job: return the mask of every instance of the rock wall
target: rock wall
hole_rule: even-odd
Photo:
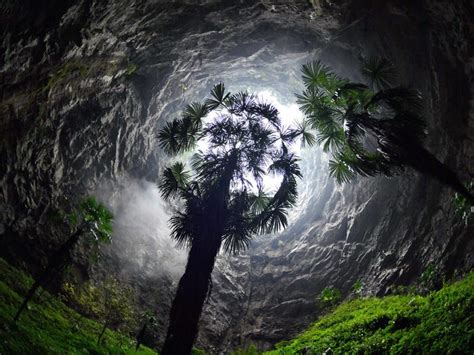
[[[418,88],[424,94],[430,134],[427,141],[429,149],[469,181],[474,174],[474,123],[472,109],[472,7],[468,1],[422,1],[408,5],[403,1],[191,1],[113,0],[51,1],[10,1],[0,4],[0,148],[0,255],[25,265],[34,272],[44,261],[44,256],[58,245],[61,235],[51,227],[47,215],[55,207],[91,191],[101,196],[117,213],[119,231],[101,266],[134,284],[143,307],[158,308],[163,316],[153,342],[162,341],[171,294],[178,272],[165,267],[163,254],[176,257],[178,271],[184,260],[184,252],[174,251],[171,241],[154,236],[163,232],[166,216],[161,214],[156,229],[137,234],[138,225],[150,223],[152,218],[128,219],[132,206],[140,206],[126,192],[155,194],[149,185],[155,183],[166,158],[157,146],[156,133],[165,120],[175,117],[185,102],[202,99],[215,82],[223,81],[234,89],[273,90],[281,102],[293,102],[293,93],[299,90],[299,66],[306,61],[318,57],[342,74],[359,81],[360,59],[373,55],[386,56],[396,64],[400,83]],[[361,280],[367,293],[384,294],[392,284],[413,283],[430,262],[435,262],[448,276],[473,267],[473,231],[454,216],[451,191],[434,181],[408,171],[403,177],[364,179],[340,188],[327,175],[325,157],[316,149],[305,153],[305,181],[301,186],[302,203],[287,230],[276,236],[259,238],[248,252],[236,257],[221,256],[215,272],[213,294],[203,317],[198,344],[217,353],[254,341],[263,347],[293,335],[309,324],[318,313],[314,298],[324,287],[332,285],[348,293],[355,280]],[[85,275],[99,268],[85,265]]]

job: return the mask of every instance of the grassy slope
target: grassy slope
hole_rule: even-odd
[[[352,300],[339,306],[331,313],[323,317],[302,334],[295,339],[277,344],[276,349],[265,354],[320,354],[325,352],[329,354],[352,353],[386,353],[397,354],[422,353],[438,354],[459,353],[474,354],[474,271],[464,279],[427,296],[404,295]]]
[[[97,338],[102,326],[96,322],[82,317],[57,299],[46,292],[39,291],[29,306],[29,310],[25,310],[16,325],[11,320],[32,280],[24,274],[0,259],[0,354],[156,354],[151,350],[142,346],[138,352],[134,351],[134,342],[130,339],[110,330],[106,331],[104,344],[97,345]]]

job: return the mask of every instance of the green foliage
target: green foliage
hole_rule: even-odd
[[[463,280],[443,288],[426,296],[405,295],[401,296],[389,296],[381,298],[360,298],[344,303],[312,325],[309,329],[295,339],[278,344],[275,349],[265,354],[318,354],[326,352],[330,349],[334,354],[351,353],[373,354],[377,353],[404,354],[420,353],[433,354],[470,353],[474,347],[474,331],[472,326],[474,321],[474,271]]]
[[[360,297],[362,295],[364,286],[362,282],[359,280],[357,280],[352,287],[352,292],[355,296]]]
[[[182,201],[183,208],[177,211],[170,221],[173,238],[177,241],[178,246],[191,246],[194,238],[202,229],[201,225],[211,206],[221,203],[223,225],[218,232],[223,241],[223,248],[226,252],[235,253],[247,247],[253,235],[276,232],[287,225],[287,211],[296,201],[296,179],[301,176],[297,157],[291,151],[291,146],[297,139],[301,139],[303,144],[310,145],[316,142],[311,132],[309,122],[303,122],[296,127],[282,128],[277,108],[246,92],[233,94],[226,92],[222,82],[213,88],[208,99],[201,103],[193,103],[186,106],[181,117],[165,124],[158,134],[161,149],[170,154],[176,154],[195,149],[197,141],[206,141],[209,147],[194,154],[191,164],[191,169],[187,170],[184,163],[178,162],[164,169],[159,187],[165,199],[177,198]],[[263,175],[270,173],[283,177],[280,187],[272,196],[264,190]]]
[[[255,344],[250,344],[247,348],[243,349],[238,349],[233,352],[232,351],[232,355],[257,355],[261,354],[260,350],[259,352]]]
[[[139,68],[137,64],[130,62],[127,66],[125,75],[128,77],[130,77],[134,75],[138,70],[138,68]]]
[[[83,314],[94,319],[100,320],[103,324],[112,325],[116,328],[126,332],[132,331],[136,326],[136,315],[133,302],[134,295],[131,287],[122,285],[117,279],[109,276],[99,287],[90,282],[84,283],[80,288],[76,288],[72,283],[65,283],[63,286],[63,291],[69,301],[77,306]]]
[[[46,91],[57,87],[73,77],[73,76],[84,77],[88,74],[88,67],[79,62],[73,61],[67,63],[56,71],[55,73],[50,76],[46,85],[44,89],[47,90]]]
[[[474,224],[474,213],[471,209],[472,205],[462,194],[456,193],[454,197],[453,203],[455,210],[456,215],[460,217],[464,221],[466,225]],[[474,191],[474,181],[471,182],[467,187],[469,191]]]
[[[96,243],[100,243],[104,242],[108,243],[111,241],[112,231],[113,231],[112,226],[113,215],[104,205],[100,203],[93,197],[87,197],[80,202],[79,209],[79,218],[85,230],[92,238],[92,242]]]
[[[372,57],[365,61],[362,70],[362,74],[367,77],[373,89],[381,90],[392,86],[393,82],[395,78],[395,67],[391,62],[384,58],[376,57]]]
[[[32,279],[0,259],[0,354],[7,354],[140,354],[156,354],[150,349],[142,346],[138,352],[134,350],[135,342],[115,331],[107,330],[104,335],[104,342],[100,345],[96,344],[97,335],[101,329],[102,325],[89,319],[82,317],[55,297],[44,290],[36,295],[29,304],[29,310],[23,317],[20,323],[14,324],[11,320],[25,293],[32,283]]]
[[[327,287],[323,289],[318,298],[318,301],[320,305],[324,308],[332,307],[334,306],[341,301],[342,297],[341,291],[336,288],[331,287]]]
[[[192,349],[192,353],[190,354],[195,355],[206,355],[206,352],[204,350],[194,347]]]
[[[421,98],[419,93],[410,89],[399,87],[374,92],[364,83],[354,83],[340,77],[320,62],[311,62],[303,66],[301,71],[305,90],[297,96],[297,101],[308,122],[317,133],[316,141],[326,152],[330,153],[329,172],[340,183],[348,182],[356,176],[373,176],[381,174],[390,176],[403,168],[407,163],[404,150],[421,146],[425,127],[421,112]],[[363,71],[373,87],[380,89],[388,86],[393,76],[393,65],[383,59],[374,59],[366,62]]]
[[[442,277],[442,273],[435,264],[429,264],[423,273],[419,276],[418,287],[421,292],[425,291],[430,291],[435,290],[440,288],[443,282]]]
[[[439,290],[445,282],[444,276],[435,264],[430,263],[422,273],[415,284],[411,285],[398,285],[392,288],[392,294],[403,295],[423,295],[428,293],[432,291]]]

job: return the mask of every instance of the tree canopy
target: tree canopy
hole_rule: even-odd
[[[189,246],[192,242],[196,231],[205,211],[203,208],[215,188],[227,177],[229,183],[229,194],[226,198],[225,225],[223,237],[224,249],[229,252],[236,252],[248,246],[251,236],[255,234],[276,232],[287,225],[287,210],[295,203],[297,194],[297,178],[301,176],[297,157],[290,148],[300,139],[306,144],[313,144],[315,140],[306,121],[293,128],[283,128],[277,109],[270,103],[266,102],[254,95],[244,92],[233,94],[226,92],[223,84],[218,84],[211,90],[211,97],[203,103],[192,103],[186,107],[181,118],[166,124],[159,134],[160,145],[168,153],[175,154],[194,149],[199,150],[194,154],[189,167],[179,160],[164,170],[159,187],[165,199],[178,198],[184,202],[184,208],[171,218],[172,235],[180,246]],[[265,188],[262,177],[266,174],[274,174],[283,178],[279,188],[272,196]]]
[[[399,173],[407,167],[413,168],[421,173],[430,175],[459,192],[473,203],[474,198],[451,169],[439,160],[424,147],[423,141],[427,133],[424,115],[423,98],[417,90],[402,86],[392,86],[394,75],[394,66],[388,60],[377,58],[366,61],[362,71],[368,83],[359,83],[343,78],[319,61],[311,62],[302,66],[302,79],[305,89],[296,97],[300,108],[307,118],[309,123],[317,132],[316,139],[326,153],[330,153],[329,169],[331,174],[339,183],[348,182],[356,176],[371,176],[380,175],[391,176]]]

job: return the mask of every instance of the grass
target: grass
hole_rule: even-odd
[[[356,299],[342,304],[329,314],[325,315],[302,334],[294,339],[277,344],[274,350],[265,353],[270,355],[303,354],[340,354],[344,353],[355,354],[411,354],[415,353],[436,354],[473,354],[474,347],[474,271],[463,280],[446,286],[440,290],[425,296],[415,295],[403,295],[372,298]]]
[[[97,345],[97,339],[101,329],[101,324],[83,317],[46,291],[40,289],[16,324],[11,321],[25,294],[32,282],[31,278],[11,266],[0,257],[0,354],[145,354],[157,354],[152,350],[141,345],[138,352],[135,352],[135,341],[117,332],[107,330],[102,343]]]

